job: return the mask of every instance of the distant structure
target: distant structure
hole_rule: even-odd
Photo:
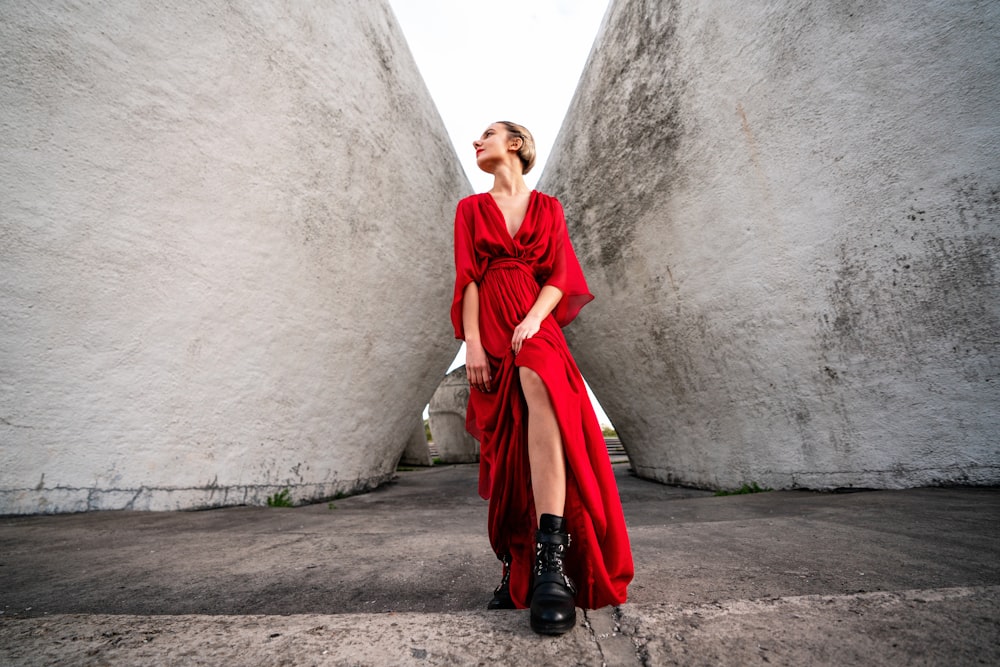
[[[433,465],[433,461],[428,440],[427,429],[421,415],[417,415],[414,419],[415,425],[408,440],[398,463],[402,465],[430,466]]]
[[[1000,484],[1000,266],[1000,5],[994,2],[820,3],[803,1],[708,3],[652,0],[614,0],[539,187],[562,198],[578,253],[597,299],[567,331],[584,373],[617,429],[635,469],[646,478],[719,489],[754,482],[775,488],[908,487],[923,484]]]
[[[432,396],[429,405],[429,427],[441,463],[471,463],[479,460],[479,442],[466,431],[466,411],[471,391],[465,365],[455,369],[446,376]]]
[[[285,488],[295,503],[369,489],[390,478],[421,412],[458,347],[446,318],[452,289],[451,238],[454,203],[471,190],[386,2],[293,4],[257,0],[223,5],[212,2],[128,5],[107,1],[39,6],[19,2],[1,4],[0,200],[3,266],[0,310],[0,513],[66,512],[105,509],[165,510],[263,502]]]

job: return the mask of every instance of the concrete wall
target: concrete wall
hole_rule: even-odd
[[[567,331],[584,373],[617,428],[638,473],[647,478],[710,487],[734,487],[752,480],[773,487],[899,487],[943,483],[1000,484],[1000,290],[998,284],[1000,177],[1000,3],[984,1],[854,2],[764,1],[703,3],[649,0],[614,1],[539,187],[563,199],[575,243],[597,299]]]
[[[0,7],[0,372],[0,513],[62,512],[98,509],[172,509],[258,502],[286,487],[295,502],[370,488],[390,477],[419,415],[457,349],[446,322],[452,278],[451,235],[454,202],[470,188],[386,2],[296,3],[260,0],[241,3],[3,3]]]

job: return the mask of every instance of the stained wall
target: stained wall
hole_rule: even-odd
[[[390,477],[419,416],[457,350],[446,319],[452,277],[450,244],[454,202],[470,192],[445,131],[386,2],[292,4],[260,0],[242,3],[3,3],[0,7],[0,265],[0,513],[64,512],[100,509],[176,509],[263,502],[286,487],[295,503],[371,488]]]
[[[854,2],[820,3],[796,0],[706,3],[644,0],[613,0],[540,185],[564,202],[571,231],[596,299],[567,332],[582,369],[623,440],[635,470],[648,479],[727,489],[751,482],[776,488],[901,487],[945,483],[992,484],[1000,483],[1000,291],[998,281],[1000,186],[1000,4],[986,1]]]

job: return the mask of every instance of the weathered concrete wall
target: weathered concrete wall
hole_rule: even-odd
[[[3,3],[0,7],[0,212],[0,447],[0,513],[59,512],[112,508],[167,509],[261,502],[283,487],[298,501],[369,488],[390,477],[421,411],[456,350],[446,319],[452,277],[451,234],[454,201],[470,192],[446,133],[385,2],[297,4],[262,0],[242,3]]]
[[[931,483],[1000,483],[1000,358],[1000,294],[997,271],[1000,193],[1000,3],[984,1],[856,2],[819,3],[802,0],[706,3],[618,0],[611,7],[539,188],[561,197],[596,299],[568,331],[583,371],[616,427],[639,474],[656,480],[728,488],[752,481],[775,487],[901,487]]]

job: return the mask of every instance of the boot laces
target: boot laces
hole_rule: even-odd
[[[558,575],[562,578],[565,585],[574,595],[576,592],[576,588],[573,582],[564,571],[563,566],[563,558],[567,545],[536,542],[536,554],[534,574],[538,576],[544,573],[553,573]]]
[[[543,573],[554,573],[563,574],[563,556],[565,549],[564,545],[560,544],[555,545],[551,544],[536,543],[536,561],[535,574],[539,575]]]

